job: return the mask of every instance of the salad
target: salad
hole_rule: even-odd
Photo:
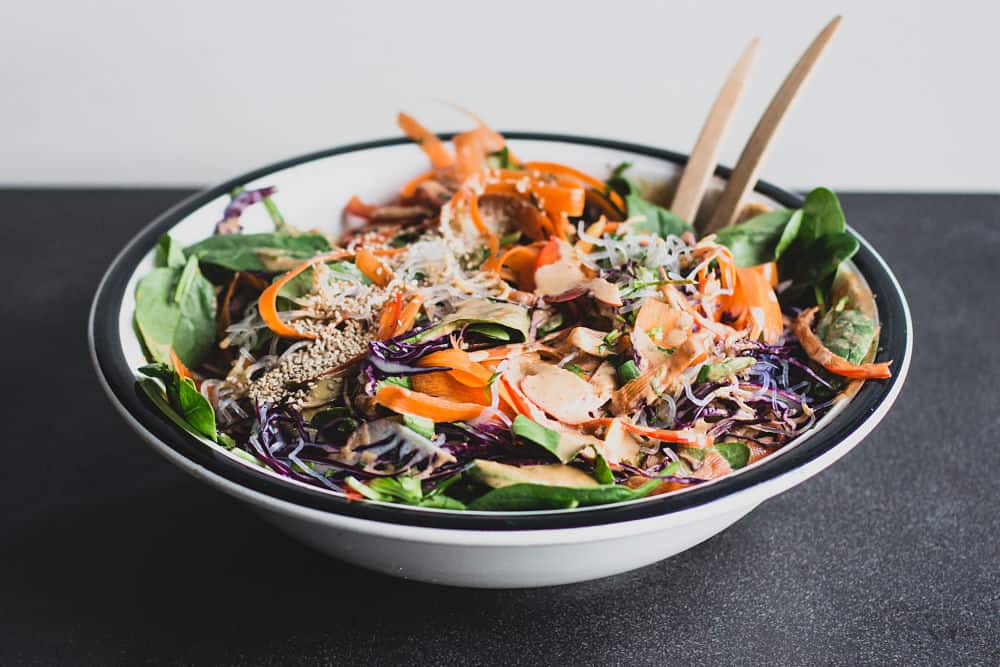
[[[204,239],[184,248],[168,235],[158,240],[154,268],[136,288],[135,329],[150,363],[139,369],[139,384],[153,403],[186,431],[254,467],[349,498],[452,510],[492,511],[569,508],[625,501],[689,488],[717,479],[776,453],[866,380],[890,378],[889,363],[870,363],[878,341],[871,296],[842,264],[858,250],[833,191],[813,189],[800,210],[745,208],[740,223],[699,239],[690,224],[648,199],[623,163],[602,180],[568,165],[515,157],[502,136],[481,122],[448,144],[402,113],[398,125],[428,156],[431,168],[401,186],[394,201],[376,204],[354,197],[344,206],[342,231],[301,228],[302,221],[282,218],[275,189],[237,189]],[[244,233],[240,216],[250,206],[265,207],[275,226],[269,233]]]

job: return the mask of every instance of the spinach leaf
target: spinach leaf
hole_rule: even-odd
[[[469,504],[468,509],[482,511],[496,511],[546,509],[562,509],[619,502],[645,497],[659,485],[661,481],[653,479],[637,489],[619,485],[603,485],[591,487],[564,487],[524,483],[515,484],[495,489],[485,494]]]
[[[732,469],[738,469],[746,466],[749,460],[750,452],[748,446],[741,442],[722,442],[714,445],[715,450],[726,459]]]
[[[852,309],[829,309],[819,321],[816,328],[817,335],[826,347],[832,352],[846,359],[852,363],[861,363],[867,355],[874,341],[876,332],[873,321],[861,311]]]
[[[186,259],[183,250],[177,242],[172,239],[169,234],[165,234],[157,240],[155,266],[172,268],[181,267],[185,264]]]
[[[270,256],[306,259],[315,256],[317,253],[331,249],[325,236],[318,234],[261,233],[259,234],[222,234],[209,237],[187,248],[185,252],[190,257],[197,257],[200,261],[235,271],[267,271],[266,265],[259,259],[262,252]]]
[[[135,323],[146,350],[155,361],[170,363],[170,349],[174,350],[184,364],[195,368],[214,345],[216,301],[213,285],[200,273],[197,259],[191,256],[182,267],[161,267],[153,270],[139,282],[136,291]],[[170,255],[168,250],[165,255],[168,259]]]
[[[367,485],[352,477],[348,477],[345,481],[349,487],[370,499],[424,507],[443,509],[464,510],[466,506],[461,501],[447,496],[442,493],[452,480],[457,480],[459,474],[454,477],[440,484],[428,494],[423,493],[421,482],[418,478],[410,476],[403,476],[379,478],[372,479]]]
[[[793,241],[798,232],[802,218],[802,211],[782,209],[758,215],[743,223],[722,229],[717,234],[717,241],[731,250],[736,264],[741,267],[755,266],[777,260]]]
[[[189,430],[218,442],[219,438],[213,409],[207,398],[202,395],[195,386],[193,381],[187,378],[181,378],[178,373],[165,364],[156,363],[141,367],[138,371],[147,376],[160,380],[164,385],[168,405],[187,426]],[[155,397],[150,394],[150,385],[139,382],[145,392],[156,402]],[[155,394],[160,394],[158,385],[156,389]],[[163,409],[162,403],[157,406]]]
[[[692,226],[681,218],[666,209],[655,204],[643,198],[638,184],[633,180],[625,176],[624,172],[631,167],[631,163],[622,163],[613,170],[612,174],[606,182],[607,186],[622,196],[626,203],[628,217],[643,216],[644,220],[632,223],[633,229],[644,230],[664,238],[670,235],[678,236],[687,231],[693,231]]]

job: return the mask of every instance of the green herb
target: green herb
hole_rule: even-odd
[[[678,236],[693,229],[691,225],[668,210],[648,201],[641,196],[640,189],[635,181],[626,177],[623,173],[632,166],[628,163],[622,163],[615,168],[607,182],[608,187],[614,190],[624,198],[627,208],[628,217],[643,216],[643,220],[632,223],[632,229],[646,230],[663,238],[671,235]]]
[[[211,264],[234,271],[264,271],[269,270],[260,257],[285,257],[297,259],[307,259],[330,249],[329,243],[325,236],[318,234],[304,234],[294,235],[276,232],[255,234],[226,234],[211,236],[187,248],[186,253],[189,257],[193,256],[205,263]]]
[[[191,256],[183,265],[164,266],[154,269],[139,282],[136,292],[135,324],[143,344],[152,360],[167,364],[171,364],[170,349],[174,351],[185,365],[192,368],[197,367],[212,348],[215,340],[216,297],[213,286],[200,272],[197,260]],[[160,254],[164,261],[177,261],[176,254],[170,250],[171,241],[161,239],[158,247],[166,249]]]
[[[741,224],[721,230],[717,235],[717,241],[733,250],[734,260],[738,266],[751,266],[777,260],[781,279],[791,284],[779,295],[783,304],[808,305],[825,302],[839,265],[857,252],[860,243],[846,229],[846,221],[838,199],[833,192],[825,188],[816,188],[807,195],[803,207],[797,211],[779,210],[757,216]]]
[[[607,461],[604,456],[598,453],[595,458],[593,475],[599,484],[605,485],[614,484],[615,482],[613,473]]]
[[[741,442],[724,442],[716,443],[713,448],[726,459],[732,469],[738,469],[746,466],[749,460],[750,452],[748,446]]]
[[[629,360],[617,367],[617,373],[619,381],[623,385],[639,377],[641,374],[634,361],[633,360]]]
[[[493,169],[519,169],[519,167],[512,161],[508,147],[506,145],[499,150],[488,154],[486,159],[489,167]]]
[[[731,250],[736,264],[742,267],[754,266],[778,260],[794,239],[799,231],[803,216],[803,211],[782,209],[761,214],[741,224],[722,229],[717,234],[717,241]]]
[[[622,330],[612,330],[603,338],[602,345],[606,350],[611,350],[615,348],[618,341],[623,334]]]
[[[641,498],[649,494],[660,484],[659,480],[652,480],[637,489],[611,484],[592,487],[563,487],[537,484],[519,483],[492,490],[471,503],[467,508],[479,511],[507,511],[541,509],[562,509],[619,502]]]
[[[570,363],[564,366],[565,369],[570,371],[577,375],[586,379],[588,375],[586,371],[576,364]]]
[[[178,373],[165,364],[156,363],[143,366],[138,371],[144,375],[160,380],[163,384],[168,405],[179,417],[189,429],[214,441],[219,441],[213,409],[207,398],[202,395],[189,378],[181,378]],[[149,385],[139,382],[145,392],[152,398]],[[161,396],[158,386],[153,383],[156,389],[153,393]]]
[[[185,256],[183,250],[177,242],[172,239],[168,234],[165,234],[157,240],[155,266],[172,268],[183,267],[186,262]]]
[[[816,333],[825,346],[832,352],[855,364],[863,362],[874,342],[876,333],[873,321],[860,310],[837,308],[827,311],[816,325]]]

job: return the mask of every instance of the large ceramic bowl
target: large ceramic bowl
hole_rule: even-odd
[[[524,587],[575,582],[626,571],[672,556],[720,532],[769,498],[811,477],[857,446],[886,414],[904,383],[911,356],[911,322],[905,299],[890,269],[863,237],[852,267],[874,292],[882,331],[877,359],[893,359],[893,378],[885,382],[866,382],[855,396],[827,414],[818,427],[774,455],[729,476],[679,492],[615,505],[552,511],[488,513],[446,511],[348,500],[249,465],[177,428],[137,391],[135,370],[145,362],[132,326],[136,281],[151,269],[155,240],[166,231],[186,244],[204,237],[219,218],[233,187],[278,186],[276,199],[286,219],[296,226],[336,231],[343,206],[353,193],[374,201],[391,198],[398,186],[425,168],[424,155],[405,139],[390,139],[332,149],[297,158],[241,176],[184,201],[145,227],[113,261],[98,289],[90,316],[90,345],[98,376],[110,399],[136,433],[171,462],[205,482],[241,500],[284,531],[326,553],[361,566],[397,576],[445,584],[484,587]],[[541,134],[508,133],[512,149],[522,158],[559,161],[601,176],[621,161],[633,162],[635,174],[648,183],[670,183],[685,157],[653,148],[605,140]],[[800,197],[761,182],[753,196],[773,206],[798,207]],[[266,214],[250,209],[243,220],[249,231],[266,231]],[[728,172],[720,169],[716,188]]]

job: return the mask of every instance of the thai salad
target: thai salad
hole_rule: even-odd
[[[890,378],[889,363],[872,363],[878,340],[871,297],[844,264],[858,249],[834,192],[815,188],[797,211],[746,206],[737,224],[700,238],[692,226],[646,196],[625,163],[598,177],[562,163],[516,157],[502,136],[480,121],[447,143],[403,113],[398,124],[429,158],[430,168],[402,185],[393,201],[371,204],[356,196],[344,204],[342,225],[304,230],[302,220],[284,220],[275,188],[237,189],[203,240],[184,248],[167,234],[156,244],[155,268],[138,282],[134,324],[148,359],[137,380],[148,398],[180,427],[250,466],[357,501],[378,501],[430,508],[481,511],[561,509],[612,503],[683,490],[714,480],[775,454],[868,379]],[[270,233],[244,233],[240,215],[250,206],[264,207],[275,225]]]

